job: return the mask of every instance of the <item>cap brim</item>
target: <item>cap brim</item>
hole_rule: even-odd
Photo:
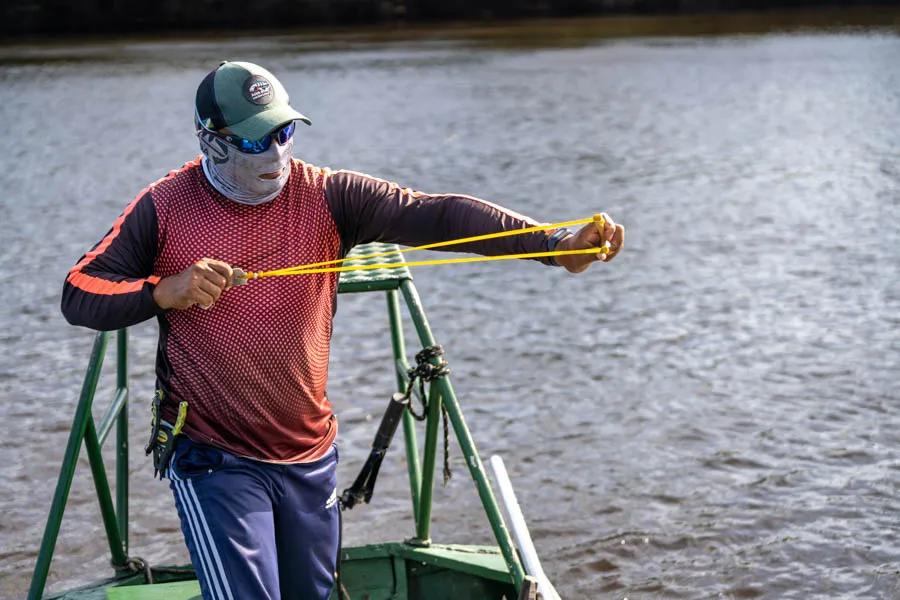
[[[311,126],[311,120],[291,107],[285,104],[256,114],[243,121],[229,126],[230,130],[236,135],[249,140],[259,140],[277,128],[295,120],[300,120]]]

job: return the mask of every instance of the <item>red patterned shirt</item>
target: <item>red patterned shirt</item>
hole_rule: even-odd
[[[416,245],[535,225],[530,219],[470,196],[422,194],[383,180],[348,171],[333,172],[294,159],[290,178],[278,198],[257,207],[236,203],[219,194],[205,178],[198,158],[147,187],[128,205],[106,236],[71,269],[64,287],[62,309],[70,323],[106,330],[121,328],[157,315],[161,327],[157,363],[157,384],[165,395],[163,416],[172,422],[178,401],[187,400],[189,407],[184,432],[191,438],[247,457],[280,462],[314,461],[329,448],[337,433],[337,423],[325,394],[330,340],[338,280],[336,273],[265,279],[228,290],[210,309],[160,310],[151,294],[158,280],[179,273],[201,258],[214,258],[255,272],[340,258],[356,244],[375,240]],[[539,232],[444,249],[489,254],[545,251],[548,233]]]

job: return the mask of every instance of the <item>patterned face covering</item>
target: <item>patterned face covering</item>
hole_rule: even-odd
[[[279,195],[290,175],[293,144],[293,137],[283,144],[273,140],[267,151],[256,154],[242,152],[221,138],[201,128],[197,132],[203,157],[202,166],[206,177],[216,190],[229,199],[242,204],[251,205],[263,204],[272,200]],[[278,172],[279,176],[272,179],[259,178],[263,174],[268,174]]]

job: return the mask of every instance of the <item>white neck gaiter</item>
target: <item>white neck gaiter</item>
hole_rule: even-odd
[[[271,201],[279,195],[290,175],[293,144],[293,138],[281,146],[274,139],[268,150],[259,154],[249,154],[240,151],[223,140],[199,128],[198,133],[202,155],[202,168],[208,180],[215,189],[230,200],[247,205],[258,205]],[[282,174],[273,179],[261,179],[259,175],[278,171]]]

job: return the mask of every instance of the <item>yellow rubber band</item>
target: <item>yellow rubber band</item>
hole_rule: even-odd
[[[348,261],[359,261],[449,246],[560,228],[591,223],[596,223],[602,236],[605,220],[598,214],[592,217],[519,229],[509,230],[433,243],[407,248],[301,265],[268,271],[256,272],[249,271],[245,273],[247,281],[269,277],[343,272],[347,271],[368,270],[421,266],[426,266],[547,257],[582,254],[608,254],[612,252],[608,242],[598,248],[511,254],[495,256],[483,256],[389,263],[343,266],[332,266]]]
[[[582,254],[606,254],[603,248],[587,248],[574,250],[526,253],[492,256],[465,257],[404,262],[400,263],[388,263],[314,268],[284,273],[273,272],[255,273],[256,278],[280,276],[318,274],[325,273],[337,273],[349,271],[355,271],[427,266],[520,259]]]

